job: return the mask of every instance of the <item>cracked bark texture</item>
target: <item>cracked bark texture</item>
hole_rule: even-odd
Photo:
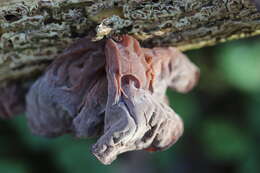
[[[18,81],[22,79],[31,79],[40,74],[46,67],[56,56],[60,52],[75,40],[91,33],[96,32],[93,36],[93,40],[97,40],[103,37],[109,37],[114,34],[128,34],[132,35],[140,41],[142,45],[146,47],[163,46],[175,46],[183,50],[187,50],[215,44],[224,41],[256,35],[260,33],[260,14],[257,10],[254,3],[249,0],[160,0],[153,1],[143,0],[45,0],[0,0],[0,86],[11,80]]]

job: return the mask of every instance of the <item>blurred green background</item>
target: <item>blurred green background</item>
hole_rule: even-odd
[[[103,172],[110,173],[147,173],[170,173],[172,172],[183,173],[259,173],[260,171],[260,99],[260,37],[253,38],[230,42],[212,47],[186,52],[193,62],[199,66],[201,70],[201,77],[199,85],[191,92],[185,95],[176,93],[169,90],[168,95],[170,99],[170,103],[174,110],[183,118],[185,125],[185,132],[183,137],[172,147],[164,152],[150,153],[142,151],[123,154],[110,166],[103,166],[90,152],[90,147],[96,140],[78,140],[69,136],[65,136],[54,139],[46,139],[41,137],[33,136],[29,131],[27,127],[25,117],[21,115],[11,120],[0,120],[0,173],[83,173],[88,172],[99,173]]]

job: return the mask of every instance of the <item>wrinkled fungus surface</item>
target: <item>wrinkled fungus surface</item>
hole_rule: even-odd
[[[33,133],[49,137],[55,137],[70,132],[74,132],[75,135],[81,137],[88,137],[96,135],[101,129],[98,129],[102,126],[95,126],[103,121],[103,115],[105,109],[107,94],[107,83],[105,69],[105,65],[104,42],[93,43],[87,38],[83,38],[66,50],[64,52],[60,57],[51,64],[44,75],[32,86],[27,96],[27,117],[29,121],[29,125]]]
[[[110,164],[120,154],[128,151],[137,150],[157,151],[166,149],[175,143],[183,133],[183,123],[181,119],[167,104],[166,89],[169,87],[179,92],[185,93],[191,90],[195,85],[199,77],[199,70],[187,57],[175,48],[152,48],[154,49],[141,48],[137,40],[130,36],[126,35],[115,38],[98,42],[91,42],[89,38],[83,38],[66,50],[50,66],[46,72],[31,88],[27,96],[27,116],[31,129],[33,133],[49,137],[55,137],[66,133],[70,133],[80,138],[91,137],[100,137],[92,147],[93,154],[104,164]]]

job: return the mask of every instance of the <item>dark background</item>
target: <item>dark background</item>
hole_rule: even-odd
[[[150,153],[140,151],[121,155],[111,166],[103,166],[90,152],[90,147],[96,140],[78,140],[69,136],[65,136],[54,139],[46,139],[41,137],[33,136],[29,131],[27,127],[25,118],[22,114],[11,120],[0,120],[0,173],[81,173],[85,172],[128,173],[154,173],[152,172],[169,173],[173,172],[180,173],[260,173],[260,102],[260,38],[255,38],[240,40],[192,51],[186,52],[193,62],[195,62],[201,69],[201,79],[199,85],[191,92],[185,95],[175,93],[169,90],[168,94],[172,108],[183,118],[185,125],[185,132],[182,138],[172,147],[164,152]]]

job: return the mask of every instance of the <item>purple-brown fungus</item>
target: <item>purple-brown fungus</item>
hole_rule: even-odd
[[[85,136],[87,137],[95,135],[101,129],[95,128],[97,123],[101,123],[104,117],[98,118],[104,113],[104,109],[106,102],[106,93],[107,83],[105,69],[105,65],[104,42],[93,43],[87,38],[83,38],[66,50],[49,67],[43,77],[40,78],[31,88],[27,96],[27,116],[30,127],[33,133],[44,136],[53,137],[61,135],[70,132],[79,131],[79,135],[75,133],[76,136]],[[88,118],[91,118],[90,122],[88,126],[83,127],[75,121],[75,127],[73,124],[73,120],[80,115],[86,111],[87,111],[88,117],[82,117],[88,124]],[[84,128],[85,132],[83,133],[81,128],[80,130],[78,126]],[[95,119],[95,123],[91,121],[93,119]]]
[[[105,164],[110,164],[116,157],[119,154],[127,151],[151,148],[151,150],[161,150],[170,146],[182,135],[183,129],[182,121],[176,113],[164,103],[153,96],[155,77],[155,72],[152,67],[152,61],[147,59],[138,42],[130,36],[123,36],[123,40],[121,43],[117,43],[112,40],[108,40],[106,46],[106,68],[108,83],[108,96],[106,108],[104,128],[104,133],[93,147],[93,152],[100,161]]]
[[[185,93],[191,90],[196,84],[199,77],[199,70],[188,58],[175,48],[152,48],[154,49],[141,48],[137,40],[130,36],[125,35],[115,40],[111,39],[110,40],[92,43],[89,38],[84,38],[79,41],[66,50],[63,54],[50,65],[46,72],[31,88],[27,98],[27,117],[32,131],[36,134],[50,137],[70,133],[80,138],[91,137],[95,136],[99,138],[92,148],[93,153],[103,164],[110,164],[120,154],[128,151],[137,150],[157,151],[166,149],[175,143],[183,133],[183,123],[181,119],[168,105],[166,94],[167,86],[179,92]]]

